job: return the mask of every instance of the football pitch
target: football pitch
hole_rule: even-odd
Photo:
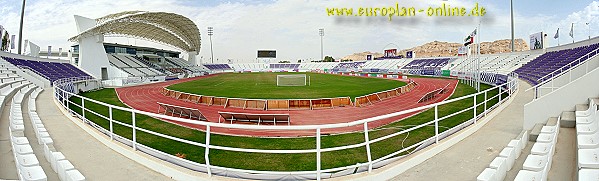
[[[356,97],[396,88],[407,84],[401,81],[377,78],[373,78],[350,76],[345,76],[330,74],[308,73],[286,73],[226,73],[211,77],[188,82],[181,83],[169,86],[168,89],[189,93],[208,96],[213,96],[233,98],[272,99],[307,99],[320,98],[351,97],[352,100]],[[288,75],[290,74],[306,74],[310,80],[310,85],[302,86],[277,86],[277,75]]]

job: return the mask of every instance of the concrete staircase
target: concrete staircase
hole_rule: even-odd
[[[589,109],[589,104],[578,104],[574,106],[574,110],[568,111],[564,111],[557,117],[552,117],[548,118],[545,124],[541,123],[535,125],[529,133],[529,143],[522,151],[522,155],[530,154],[532,147],[535,143],[544,126],[554,126],[559,123],[559,134],[557,137],[557,142],[555,145],[555,152],[552,158],[552,166],[547,175],[547,180],[563,181],[572,180],[577,180],[578,176],[578,172],[577,165],[578,161],[577,154],[577,143],[576,120],[576,111],[585,111]],[[514,180],[522,168],[523,164],[527,157],[526,156],[522,156],[516,160],[512,169],[513,170],[508,171],[505,180]],[[590,99],[599,103],[599,99],[595,98]]]

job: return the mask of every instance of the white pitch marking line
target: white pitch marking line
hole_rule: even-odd
[[[222,82],[221,82],[217,84],[213,85],[216,86],[220,85],[226,82],[228,81],[224,81]]]

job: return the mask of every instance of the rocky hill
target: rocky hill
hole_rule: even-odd
[[[433,41],[420,46],[415,47],[398,51],[396,55],[405,55],[407,51],[414,51],[417,57],[436,57],[457,56],[458,50],[459,47],[463,46],[463,43],[453,43],[447,42]],[[494,54],[507,52],[511,51],[510,47],[511,43],[510,39],[503,40],[499,40],[491,42],[481,42],[481,54]],[[367,54],[371,54],[375,57],[380,57],[384,54],[380,53],[366,52],[356,53],[346,56],[341,59],[346,60],[364,60]],[[515,51],[522,51],[529,50],[528,44],[522,39],[515,39]],[[473,49],[476,45],[472,46]]]
[[[356,60],[354,61],[361,60],[365,60],[367,55],[373,55],[373,57],[382,57],[383,55],[383,53],[370,52],[366,51],[367,52],[355,53],[351,55],[346,56],[340,59],[343,60]]]

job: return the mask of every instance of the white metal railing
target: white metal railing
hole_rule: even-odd
[[[79,77],[72,77],[59,79],[53,82],[53,85],[61,85],[65,83],[70,83],[82,81],[87,80],[94,80],[94,78],[90,76],[81,76]]]
[[[291,175],[302,175],[302,179],[309,174],[311,179],[321,180],[322,176],[331,177],[333,172],[362,167],[367,167],[368,172],[372,171],[373,165],[380,166],[385,165],[385,161],[403,153],[410,154],[410,150],[418,150],[432,144],[436,144],[445,137],[473,124],[479,119],[514,95],[518,87],[517,78],[508,77],[508,82],[477,93],[428,105],[392,113],[345,123],[340,123],[316,125],[268,126],[218,123],[197,121],[112,105],[88,98],[63,90],[59,83],[64,83],[68,80],[57,81],[54,87],[55,97],[62,107],[81,119],[86,123],[91,125],[111,138],[119,141],[132,147],[132,148],[163,159],[167,159],[171,162],[195,170],[205,172],[211,175],[226,172],[240,172],[244,175],[253,174],[265,174],[288,178]],[[215,128],[254,130],[273,130],[277,131],[314,130],[316,141],[315,149],[285,150],[273,150],[242,148],[214,145],[210,143],[210,136]],[[264,171],[227,168],[211,164],[209,155],[211,149],[239,152],[254,153],[288,154],[307,153],[312,153],[316,155],[316,170],[306,171]],[[205,126],[206,139],[204,143],[197,142],[171,136],[138,127],[136,121],[136,114],[146,115],[155,118],[175,121],[198,126]],[[180,142],[197,146],[205,150],[205,163],[201,164],[182,159],[162,152],[137,143],[136,136],[137,131]],[[369,139],[369,132],[379,131],[377,129],[371,130],[368,124],[375,121],[423,111],[429,109],[434,109],[435,119],[420,125],[416,125],[388,135],[374,139]],[[373,159],[370,146],[375,143],[404,134],[408,134],[413,130],[429,126],[436,128],[434,136],[407,147],[401,149],[379,158]],[[321,147],[322,129],[354,127],[358,126],[363,127],[364,142],[348,145],[325,148]],[[365,147],[368,160],[366,163],[358,163],[351,165],[326,169],[322,169],[321,153],[360,147]],[[474,110],[484,105],[484,112],[473,111],[473,117],[459,125],[440,133],[439,122],[470,110]],[[444,105],[469,98],[473,98],[472,106],[462,110],[439,118],[438,107]],[[113,124],[118,124],[132,129],[132,140],[120,136],[114,133]],[[132,113],[131,125],[113,118],[113,109]],[[110,126],[108,130],[87,119],[85,114],[93,114],[108,121]],[[108,108],[108,116],[92,111],[85,106],[86,101]],[[497,98],[498,103],[491,107],[487,108],[487,102]],[[79,98],[82,102],[73,102],[68,99],[72,96]],[[81,108],[81,115],[76,111],[70,110],[70,106]],[[488,98],[487,94],[492,91],[496,91],[497,95]],[[479,95],[484,95],[484,101],[476,101]],[[502,97],[503,93],[508,93],[508,97]],[[82,80],[86,83],[91,80]],[[238,176],[241,174],[232,174]]]
[[[547,88],[551,92],[555,91],[555,89],[560,88],[554,85],[554,81],[558,78],[565,74],[569,74],[568,82],[570,82],[578,77],[572,77],[572,71],[575,69],[584,65],[585,67],[585,74],[595,69],[597,67],[589,67],[589,62],[598,56],[599,56],[599,48],[592,51],[565,65],[558,69],[536,80],[542,81],[542,82],[524,91],[528,91],[534,89],[535,93],[534,95],[534,99],[541,97],[540,92],[542,90],[546,90]],[[549,87],[542,87],[550,82],[553,84]],[[577,63],[574,65],[572,64]]]

